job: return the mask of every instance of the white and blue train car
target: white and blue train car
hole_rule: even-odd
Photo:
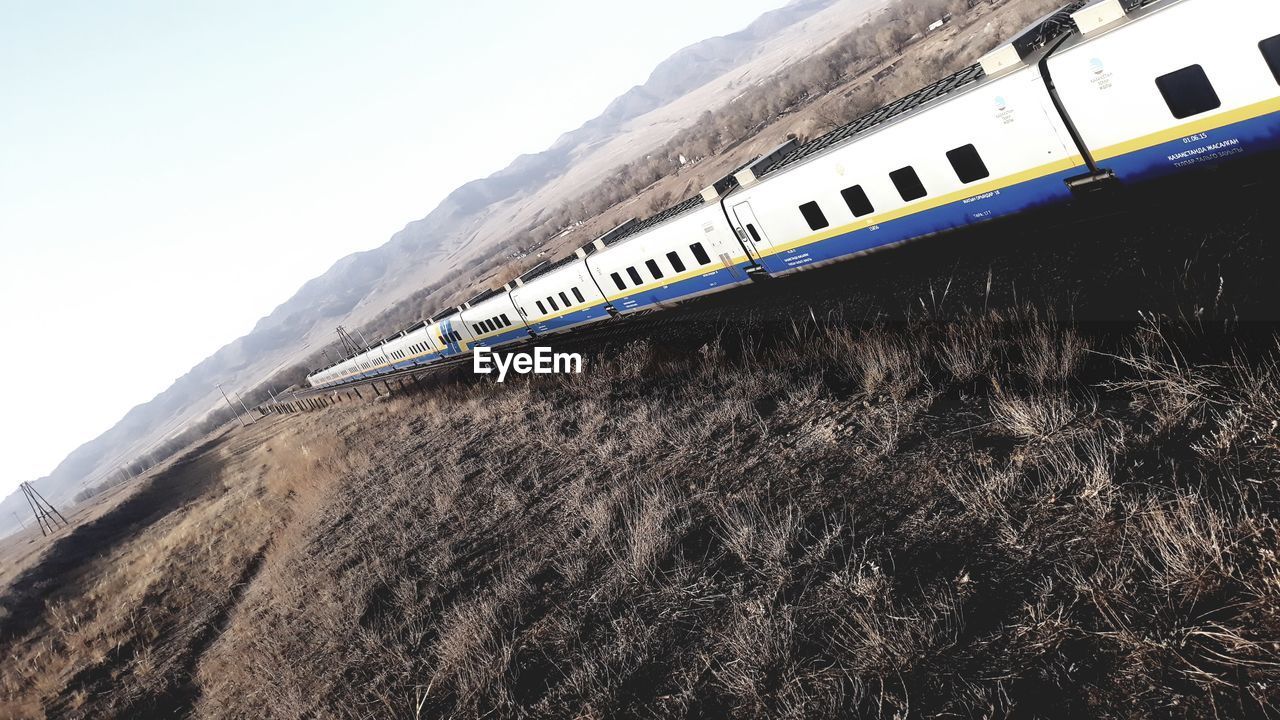
[[[1079,30],[1046,62],[1061,98],[1094,161],[1125,183],[1136,183],[1189,170],[1204,168],[1264,152],[1280,150],[1280,0],[1162,0],[1126,12],[1115,3],[1099,3],[1074,14]]]
[[[496,347],[529,339],[528,329],[507,291],[505,287],[487,291],[467,302],[460,313],[460,320],[471,332],[470,346]]]
[[[754,265],[733,233],[718,202],[706,200],[705,196],[697,196],[597,243],[598,250],[585,258],[586,266],[605,297],[616,311],[623,315],[641,310],[667,307],[692,298],[725,290],[751,281],[748,270]]]
[[[432,339],[425,324],[424,324],[387,341],[380,345],[384,359],[390,362],[385,371],[402,370],[429,364],[440,357],[439,347]]]
[[[582,256],[575,254],[558,262],[539,265],[516,281],[510,291],[512,301],[533,335],[548,335],[566,331],[610,318],[610,305],[590,273]]]
[[[871,115],[826,142],[819,141],[797,148],[758,176],[750,167],[738,174],[742,185],[724,200],[725,209],[740,237],[768,274],[779,275],[829,264],[869,250],[1071,199],[1066,180],[1088,170],[1042,79],[1034,57],[1019,61],[992,78],[975,65],[933,87],[938,96],[894,117],[885,111],[883,120]]]

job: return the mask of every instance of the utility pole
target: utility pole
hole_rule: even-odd
[[[34,514],[44,536],[54,533],[58,528],[66,526],[70,524],[61,513],[51,504],[28,482],[23,482],[20,486]]]
[[[232,393],[235,394],[237,399],[244,410],[245,414],[249,416],[252,420],[252,415],[237,390]]]
[[[366,351],[372,349],[368,342],[361,329],[357,328],[357,332]]]
[[[243,419],[238,412],[223,389],[221,384],[217,385],[229,407],[233,412],[239,421],[242,427],[247,427]]]
[[[11,512],[16,521],[18,521],[21,529],[25,530],[25,522],[21,518],[16,512]]]
[[[339,336],[343,351],[346,357],[345,359],[350,359],[358,355],[363,351],[360,347],[360,345],[343,326],[339,325],[336,329]]]

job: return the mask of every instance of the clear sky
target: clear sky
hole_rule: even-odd
[[[436,0],[270,0],[188,1],[0,0],[0,311],[3,323],[0,493],[47,473],[72,449],[110,427],[132,406],[150,399],[200,360],[234,338],[345,253],[377,247],[408,222],[423,216],[457,185],[500,169],[519,153],[537,151],[593,116],[675,50],[707,37],[733,32],[785,0],[648,0],[640,4],[575,0],[443,2]]]

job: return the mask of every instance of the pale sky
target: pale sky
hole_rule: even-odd
[[[498,170],[520,153],[538,151],[597,113],[674,51],[699,40],[736,31],[785,0],[648,0],[642,4],[573,0],[451,2],[392,0],[47,1],[0,0],[0,302],[3,324],[0,494],[51,471],[71,450],[110,427],[132,406],[150,399],[200,360],[235,338],[344,254],[381,245],[406,223],[425,215],[455,186]]]

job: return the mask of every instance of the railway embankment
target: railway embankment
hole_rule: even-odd
[[[20,631],[4,639],[6,697],[59,705],[71,717],[137,716],[175,693],[197,717],[322,716],[561,716],[567,706],[593,714],[780,716],[979,712],[1127,716],[1158,706],[1245,716],[1275,703],[1280,567],[1274,556],[1280,460],[1280,349],[1227,329],[1215,332],[1169,319],[1102,331],[1026,309],[868,326],[839,313],[800,321],[763,339],[726,327],[720,338],[683,351],[636,340],[599,353],[583,375],[463,384],[278,420],[276,428],[233,432],[195,496],[43,586],[48,601]]]

